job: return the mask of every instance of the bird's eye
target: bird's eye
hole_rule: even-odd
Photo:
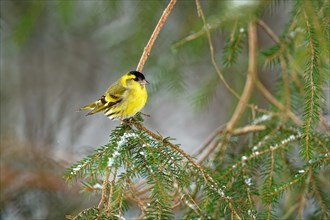
[[[140,80],[136,77],[135,79],[134,77],[134,81],[138,81]]]

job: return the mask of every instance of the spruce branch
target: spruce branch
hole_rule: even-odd
[[[286,146],[291,143],[301,139],[301,135],[293,133],[286,137],[282,139],[278,143],[268,146],[265,150],[252,152],[251,155],[243,157],[241,161],[239,161],[231,166],[225,173],[221,175],[221,178],[224,178],[232,172],[238,167],[242,167],[245,163],[255,159],[260,158],[264,155],[268,153],[272,153],[272,151],[276,151]],[[265,141],[267,141],[274,134],[279,131],[278,129],[274,129],[274,130],[270,132],[270,134],[264,137],[264,140],[260,141],[259,140],[260,145],[265,145]]]
[[[163,27],[176,2],[176,0],[170,0],[169,4],[168,5],[164,11],[155,28],[142,54],[139,62],[137,66],[136,70],[142,72],[144,65],[147,60],[147,59],[151,52],[151,50],[156,39],[157,39],[158,35]]]
[[[164,144],[168,145],[174,150],[179,153],[193,165],[200,173],[204,177],[205,183],[207,186],[211,186],[211,187],[216,193],[220,195],[220,197],[224,199],[228,205],[231,212],[237,219],[241,219],[238,214],[235,208],[229,198],[225,197],[222,192],[221,190],[219,194],[219,192],[217,188],[218,184],[217,183],[204,169],[187,154],[181,149],[176,145],[172,143],[168,140],[156,134],[149,130],[140,123],[136,121],[132,121],[132,124],[138,129],[146,133],[152,137],[153,138],[164,143]]]
[[[310,53],[309,55],[310,61],[309,59],[306,66],[305,77],[305,89],[306,93],[305,100],[304,121],[303,125],[304,131],[304,144],[305,146],[304,155],[307,160],[309,160],[311,156],[312,151],[310,142],[312,130],[316,125],[319,120],[319,115],[320,107],[319,103],[320,97],[320,85],[319,62],[319,43],[315,33],[315,28],[310,20],[310,16],[313,17],[315,13],[307,16],[307,8],[312,6],[308,5],[304,5],[303,15],[306,21],[306,33],[307,41]]]
[[[160,136],[154,133],[142,125],[141,123],[137,122],[134,121],[133,124],[136,128],[146,133],[155,139],[168,145],[173,149],[179,153],[191,163],[201,172],[204,177],[206,182],[208,182],[210,179],[213,183],[215,182],[204,170],[198,163],[194,161],[192,157],[191,157],[187,154],[181,149],[176,145],[167,140]]]

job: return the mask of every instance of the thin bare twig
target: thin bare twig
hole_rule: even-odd
[[[239,95],[231,88],[225,79],[215,59],[215,54],[211,36],[210,27],[206,21],[203,11],[200,4],[199,0],[196,0],[196,5],[198,14],[202,19],[206,33],[208,39],[210,52],[212,64],[214,67],[219,77],[224,84],[227,89],[237,98],[239,99]]]
[[[238,128],[236,129],[231,133],[234,135],[241,135],[252,132],[261,131],[265,130],[266,128],[266,126],[264,125],[249,125],[242,128]]]
[[[269,28],[265,22],[259,19],[256,21],[259,26],[265,31],[274,42],[279,44],[281,43],[280,40],[276,34],[274,34],[274,32]]]
[[[222,133],[225,129],[225,125],[222,125],[220,126],[213,131],[212,134],[209,135],[205,141],[201,146],[198,151],[193,154],[193,157],[195,157],[203,153],[205,149],[206,149],[208,145],[209,146],[216,137],[218,135]]]
[[[257,38],[256,27],[254,21],[253,21],[249,23],[248,28],[248,37],[249,55],[249,59],[248,72],[244,89],[243,90],[242,95],[238,104],[231,118],[227,124],[226,129],[227,131],[231,132],[235,126],[238,122],[244,110],[247,105],[253,90],[253,80],[256,78],[257,74]]]
[[[163,13],[154,30],[144,50],[136,69],[137,71],[142,72],[144,65],[150,53],[154,43],[158,36],[169,15],[171,12],[176,2],[176,0],[171,0],[166,8]]]

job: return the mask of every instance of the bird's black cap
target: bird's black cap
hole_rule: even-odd
[[[130,71],[130,74],[132,74],[136,76],[136,79],[140,80],[144,80],[145,78],[145,77],[141,72],[135,71]]]

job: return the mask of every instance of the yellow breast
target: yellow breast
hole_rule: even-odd
[[[123,111],[123,115],[126,116],[130,116],[134,115],[138,112],[145,106],[147,99],[148,96],[147,93],[145,86],[141,87],[142,88],[129,90],[127,92],[127,96],[125,104],[126,106],[126,110]]]
[[[127,89],[124,93],[122,97],[123,98],[121,102],[109,109],[106,115],[112,115],[108,117],[111,119],[122,119],[133,116],[134,115],[142,109],[145,105],[146,104],[148,95],[145,86],[140,86],[132,88],[131,89]]]

